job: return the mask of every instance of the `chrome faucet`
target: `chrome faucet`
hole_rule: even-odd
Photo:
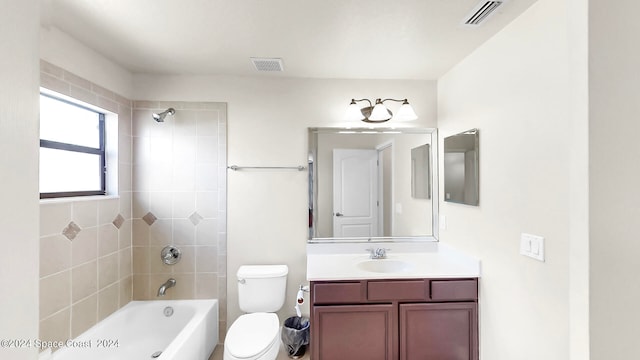
[[[386,251],[391,249],[379,248],[369,248],[365,250],[370,252],[370,258],[373,259],[385,259],[386,257]]]
[[[176,280],[172,278],[170,278],[163,284],[162,284],[158,290],[157,296],[160,297],[160,296],[164,296],[167,289],[175,286],[176,284]]]

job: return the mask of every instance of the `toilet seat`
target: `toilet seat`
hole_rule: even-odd
[[[234,359],[251,360],[258,359],[274,347],[279,347],[278,341],[279,323],[279,319],[275,313],[251,313],[240,316],[232,325],[229,329],[226,336],[224,346],[224,351]]]

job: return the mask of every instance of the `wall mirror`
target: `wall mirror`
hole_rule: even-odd
[[[437,130],[426,128],[391,129],[387,128],[366,129],[309,128],[309,137],[309,238],[310,242],[331,241],[342,241],[437,240],[437,190],[437,153]]]
[[[444,201],[477,206],[479,203],[479,133],[478,129],[474,129],[444,138],[444,153],[443,157],[444,165]]]

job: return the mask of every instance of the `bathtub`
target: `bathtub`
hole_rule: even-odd
[[[173,360],[207,360],[213,351],[218,341],[218,300],[179,300],[133,301],[109,316],[73,340],[65,341],[50,359],[56,360],[135,360],[146,359]]]

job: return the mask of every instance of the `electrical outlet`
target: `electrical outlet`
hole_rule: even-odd
[[[527,256],[540,261],[544,262],[544,237],[539,236],[530,234],[522,233],[520,240],[520,254]]]

